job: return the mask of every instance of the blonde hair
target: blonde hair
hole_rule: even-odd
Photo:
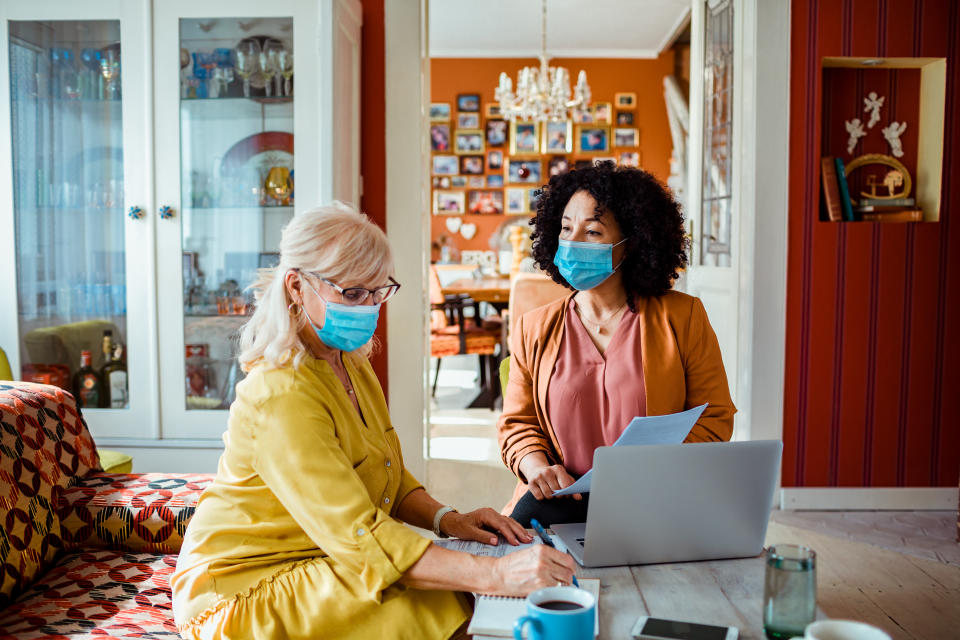
[[[291,314],[289,307],[294,301],[290,296],[284,282],[286,273],[293,268],[314,273],[342,286],[360,282],[386,283],[393,270],[392,254],[385,233],[365,215],[338,200],[329,205],[298,214],[283,229],[280,244],[280,260],[277,267],[259,270],[258,279],[251,287],[256,301],[254,314],[241,331],[239,361],[245,372],[260,360],[273,369],[291,365],[297,368],[307,352],[299,333],[309,323],[305,313]],[[376,345],[373,339],[352,353],[367,357]]]

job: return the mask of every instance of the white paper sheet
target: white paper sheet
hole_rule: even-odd
[[[636,417],[632,420],[618,439],[614,442],[613,446],[632,445],[665,444],[679,444],[685,439],[707,406],[704,404],[679,413],[658,416]],[[590,492],[592,469],[573,484],[559,491],[554,492],[554,496],[564,496]]]

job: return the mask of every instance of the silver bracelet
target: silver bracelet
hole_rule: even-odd
[[[443,516],[451,512],[457,513],[456,509],[450,506],[442,506],[435,514],[433,520],[433,531],[436,536],[442,538],[449,537],[444,533],[440,531],[440,522]]]

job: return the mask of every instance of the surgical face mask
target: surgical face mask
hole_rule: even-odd
[[[326,307],[325,319],[323,327],[318,329],[304,308],[304,312],[320,340],[326,345],[336,349],[349,352],[360,348],[372,338],[378,322],[380,304],[372,305],[347,305],[331,302],[324,299]],[[310,283],[302,279],[319,298],[323,299]]]
[[[612,263],[612,256],[613,248],[626,241],[626,238],[615,244],[583,242],[566,240],[561,239],[553,261],[558,268],[561,274],[571,286],[578,290],[586,290],[597,286],[611,276],[620,265],[615,268]]]

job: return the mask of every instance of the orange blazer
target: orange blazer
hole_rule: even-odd
[[[727,441],[731,439],[735,409],[731,399],[718,341],[700,299],[675,291],[670,291],[659,297],[638,299],[636,320],[641,323],[644,379],[647,415],[661,415],[679,412],[708,402],[707,407],[687,437],[686,442]],[[519,464],[523,457],[535,451],[542,451],[553,464],[563,464],[563,454],[546,411],[548,387],[563,335],[570,295],[520,316],[511,337],[511,357],[508,386],[504,392],[503,411],[498,423],[498,437],[503,461],[520,480],[513,497],[503,510],[507,516],[527,489]]]

